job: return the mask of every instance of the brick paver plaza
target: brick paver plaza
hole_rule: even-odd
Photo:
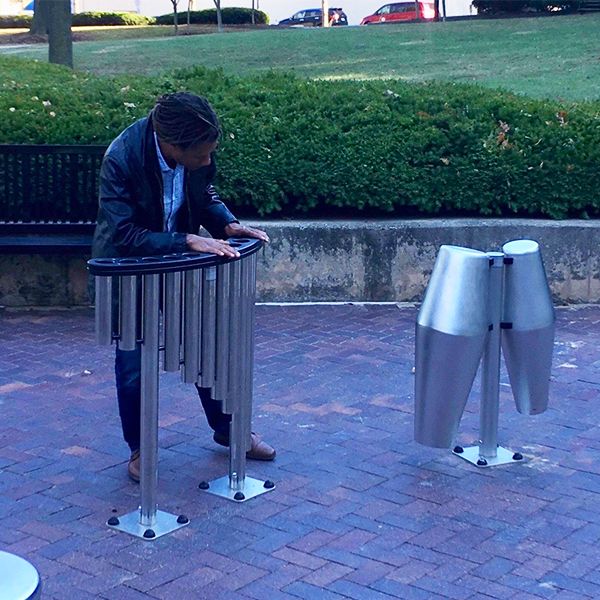
[[[559,308],[549,411],[533,418],[516,414],[505,373],[502,377],[499,443],[526,456],[527,463],[480,470],[445,451],[421,447],[412,440],[414,307],[341,305],[337,306],[258,306],[254,427],[279,450],[275,463],[248,462],[248,475],[276,481],[276,490],[240,505],[202,492],[197,483],[227,474],[228,452],[213,443],[193,388],[180,382],[178,374],[161,374],[159,509],[190,517],[191,525],[150,543],[106,528],[106,518],[136,509],[140,488],[126,477],[127,448],[121,438],[112,373],[113,349],[94,346],[93,311],[0,312],[0,549],[23,556],[36,566],[43,579],[43,598],[62,600],[159,598],[164,599],[356,600],[497,598],[514,600],[600,598],[600,306]],[[472,445],[478,434],[479,396],[477,383],[461,424],[459,442]]]

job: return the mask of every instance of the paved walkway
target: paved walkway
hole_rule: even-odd
[[[421,447],[412,441],[413,335],[416,312],[414,308],[345,306],[258,307],[254,427],[279,449],[275,463],[248,463],[248,474],[277,482],[275,491],[240,505],[198,491],[198,481],[227,474],[227,452],[213,444],[193,391],[172,374],[162,374],[159,507],[191,517],[191,526],[150,543],[107,529],[105,519],[136,508],[139,488],[126,477],[127,450],[121,439],[113,388],[111,349],[94,347],[92,311],[0,312],[0,549],[25,556],[42,574],[46,599],[160,599],[358,600],[492,598],[518,600],[545,598],[559,599],[600,598],[600,306],[559,310],[550,410],[536,418],[516,414],[504,375],[501,398],[500,443],[527,456],[527,463],[481,471],[447,452]],[[459,442],[469,445],[478,432],[478,393],[473,393],[462,422]]]

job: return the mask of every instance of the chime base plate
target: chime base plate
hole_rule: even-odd
[[[453,449],[453,454],[480,468],[485,468],[502,465],[522,463],[526,461],[521,455],[498,445],[496,457],[484,457],[480,455],[480,446],[476,446],[464,447],[461,452]]]
[[[208,488],[201,490],[214,495],[215,495],[237,502],[244,502],[258,496],[271,491],[275,489],[275,485],[271,483],[265,488],[266,482],[249,477],[245,477],[243,483],[236,489],[231,488],[229,475],[213,480],[208,483]]]
[[[147,541],[152,541],[158,538],[188,525],[190,521],[183,517],[158,510],[156,512],[156,516],[152,526],[142,525],[140,522],[140,511],[139,509],[117,518],[119,523],[113,524],[107,521],[107,525],[112,529],[124,532]]]

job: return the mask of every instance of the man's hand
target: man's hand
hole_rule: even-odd
[[[189,233],[186,237],[186,242],[188,249],[192,251],[208,253],[229,258],[236,258],[240,256],[238,251],[230,246],[229,242],[225,240],[203,237]]]
[[[225,234],[229,237],[250,237],[259,239],[268,244],[270,240],[266,232],[252,227],[242,225],[239,223],[230,223],[225,228]]]

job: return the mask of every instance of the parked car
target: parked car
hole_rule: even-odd
[[[436,16],[435,2],[424,2],[404,1],[406,2],[393,3],[387,4],[378,9],[374,14],[367,16],[362,20],[361,25],[366,25],[388,23],[417,20],[433,20]]]
[[[319,8],[302,10],[296,13],[289,18],[279,21],[278,26],[303,26],[308,27],[313,26],[318,27],[322,25],[322,10]],[[348,25],[347,17],[342,8],[329,8],[329,15],[330,25],[335,26]]]

